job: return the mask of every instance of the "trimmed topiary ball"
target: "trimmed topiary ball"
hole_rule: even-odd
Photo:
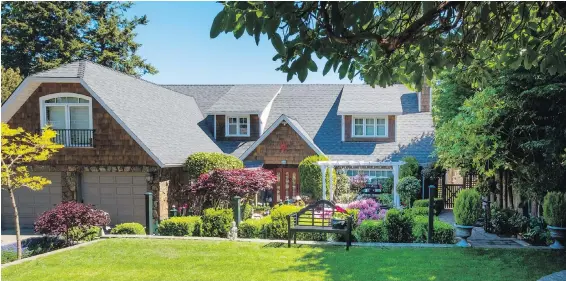
[[[481,214],[481,197],[479,193],[474,189],[464,189],[458,193],[454,205],[453,211],[456,224],[464,226],[473,226],[479,218]]]

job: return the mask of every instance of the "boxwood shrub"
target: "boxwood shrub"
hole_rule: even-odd
[[[414,207],[412,208],[406,209],[405,211],[408,215],[415,216],[428,216],[428,207]]]
[[[412,242],[412,226],[413,220],[412,216],[408,213],[404,213],[396,209],[391,209],[387,211],[384,225],[386,230],[387,236],[387,241],[394,243],[407,243]]]
[[[446,244],[450,244],[454,243],[454,227],[450,224],[439,220],[435,217],[433,227],[433,233],[432,242],[435,243]],[[415,216],[413,219],[413,225],[412,229],[413,241],[419,243],[423,243],[427,242],[428,232],[428,216]]]
[[[139,223],[131,222],[133,223],[125,223],[117,225],[111,230],[111,234],[123,234],[134,235],[144,235],[146,234],[144,226]]]
[[[385,242],[387,241],[385,225],[383,220],[364,220],[357,228],[354,233],[357,241],[362,242]]]
[[[271,216],[267,216],[260,219],[248,219],[239,224],[238,231],[238,237],[243,238],[260,238],[265,239],[269,238],[269,226],[272,222]]]
[[[202,221],[203,236],[212,237],[226,237],[231,227],[232,220],[234,221],[232,209],[216,209],[210,208],[204,210]]]
[[[272,210],[271,214],[271,218],[272,222],[269,226],[270,237],[276,239],[287,239],[288,230],[287,217],[290,214],[298,212],[302,207],[291,205],[283,205],[281,206],[277,206]]]
[[[243,162],[235,156],[214,152],[198,152],[193,154],[188,157],[185,163],[185,167],[188,173],[189,179],[197,179],[202,174],[207,173],[213,170],[220,169],[226,170],[231,169],[240,169],[244,167]]]
[[[444,200],[441,198],[435,198],[434,201],[434,205],[435,215],[438,216],[444,209]],[[420,199],[422,200],[418,200],[414,201],[413,206],[414,207],[426,207],[428,208],[429,203],[429,199]]]
[[[91,227],[86,227],[88,228],[80,227],[74,227],[69,230],[67,234],[67,240],[75,242],[84,242],[91,241],[101,236],[100,235],[101,228],[97,226],[93,226]]]
[[[203,220],[198,216],[187,216],[183,217],[173,217],[165,220],[160,223],[158,229],[158,234],[165,236],[201,236],[202,232],[202,226]]]
[[[459,192],[454,203],[454,207],[453,211],[456,224],[466,226],[473,226],[479,218],[481,214],[481,197],[479,193],[474,189],[465,189]]]
[[[543,216],[547,224],[551,226],[558,227],[566,227],[566,193],[554,192],[550,192],[544,197],[543,208]]]

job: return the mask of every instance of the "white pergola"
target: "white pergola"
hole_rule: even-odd
[[[322,175],[322,195],[323,199],[326,199],[326,174],[329,168],[330,169],[329,178],[331,202],[334,198],[333,197],[334,194],[333,189],[333,174],[332,170],[336,167],[350,167],[354,168],[359,167],[369,168],[374,167],[389,167],[392,169],[394,181],[393,192],[393,201],[396,208],[400,208],[400,198],[397,192],[397,186],[399,179],[399,167],[406,163],[402,161],[392,162],[384,162],[362,161],[318,161],[317,163],[321,169]]]

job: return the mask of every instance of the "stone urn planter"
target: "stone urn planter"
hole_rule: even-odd
[[[550,235],[553,240],[554,238],[554,242],[550,247],[550,248],[555,249],[565,249],[565,247],[563,243],[566,238],[566,227],[547,226],[548,230],[550,231]]]
[[[455,228],[456,228],[455,232],[455,236],[462,239],[455,245],[462,247],[470,247],[470,245],[467,240],[472,234],[472,230],[474,226],[466,226],[455,224]]]

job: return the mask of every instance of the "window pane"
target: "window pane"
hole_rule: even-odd
[[[385,119],[377,119],[377,124],[382,125],[386,124],[385,123]]]
[[[363,135],[363,125],[355,125],[355,130],[354,134],[359,136]]]
[[[236,135],[237,133],[237,125],[235,124],[230,124],[229,127],[229,135]]]
[[[69,106],[70,120],[70,129],[89,129],[89,107],[87,106]]]
[[[366,122],[366,134],[367,136],[371,136],[375,135],[375,126],[373,124],[369,125]]]
[[[377,129],[377,135],[381,136],[385,136],[385,126],[378,126]]]
[[[229,118],[229,124],[237,124],[237,118]]]
[[[79,98],[78,101],[79,99],[79,103],[88,103],[90,102],[86,99]]]
[[[355,120],[355,124],[358,125],[362,125],[363,123],[363,119],[353,119]]]
[[[78,98],[74,97],[67,97],[67,103],[78,103]]]
[[[53,99],[49,99],[44,102],[46,103],[55,103],[56,101],[56,100],[54,97]]]
[[[247,124],[247,118],[240,118],[240,124]]]
[[[50,106],[46,107],[46,122],[51,125],[53,129],[66,129],[66,124],[65,119],[66,121],[65,112],[65,107],[63,106]]]
[[[248,131],[248,127],[247,124],[240,124],[240,134],[245,135],[247,135]]]

